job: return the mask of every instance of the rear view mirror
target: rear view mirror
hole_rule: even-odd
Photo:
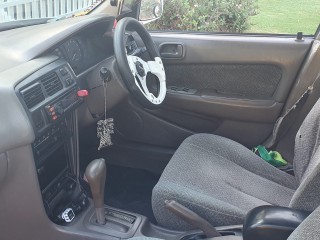
[[[162,16],[163,8],[163,0],[142,0],[141,3],[140,7],[140,11],[139,18],[140,22],[144,23],[148,23],[154,21]]]

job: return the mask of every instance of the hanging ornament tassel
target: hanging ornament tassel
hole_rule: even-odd
[[[98,148],[98,150],[100,150],[105,147],[110,146],[112,145],[111,134],[115,133],[114,132],[114,127],[113,118],[109,118],[104,120],[99,120],[97,124],[97,137],[100,138],[100,144]]]
[[[111,134],[115,133],[114,132],[114,122],[113,118],[106,118],[107,110],[107,96],[106,92],[107,88],[107,82],[104,82],[103,87],[104,85],[104,96],[105,104],[104,115],[105,119],[103,120],[99,120],[97,124],[97,137],[100,138],[100,143],[98,149],[99,150],[100,150],[105,147],[111,146],[112,144]]]

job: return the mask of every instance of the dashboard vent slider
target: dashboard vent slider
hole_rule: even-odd
[[[29,109],[33,107],[44,100],[45,98],[41,88],[41,85],[38,83],[35,84],[25,89],[20,91],[20,92],[25,103]]]
[[[43,77],[43,78],[41,81],[48,96],[52,96],[53,95],[59,91],[63,88],[61,81],[58,76],[55,72],[53,72],[49,74]]]

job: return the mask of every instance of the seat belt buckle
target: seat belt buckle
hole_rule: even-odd
[[[282,156],[279,152],[275,151],[268,151],[265,146],[259,145],[253,149],[254,154],[255,153],[264,160],[274,166],[278,168],[283,167],[288,165],[288,163]]]

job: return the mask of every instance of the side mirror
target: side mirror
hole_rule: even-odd
[[[158,19],[162,16],[163,10],[163,0],[141,0],[140,11],[139,17],[139,21],[143,23],[144,24],[154,21]]]

